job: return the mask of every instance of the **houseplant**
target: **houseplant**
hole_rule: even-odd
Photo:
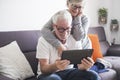
[[[99,18],[99,24],[106,24],[107,22],[107,13],[108,15],[107,9],[103,7],[104,8],[99,8],[98,12]]]
[[[111,31],[118,31],[119,25],[118,20],[116,19],[112,19],[111,22],[111,26],[110,24]]]

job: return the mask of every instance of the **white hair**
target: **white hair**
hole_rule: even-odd
[[[62,11],[57,12],[52,18],[53,23],[56,24],[58,19],[65,19],[67,21],[69,22],[67,23],[71,25],[72,21],[72,17],[69,11],[65,10],[60,10]]]
[[[83,0],[66,0],[71,3],[75,2],[76,3],[85,1]]]

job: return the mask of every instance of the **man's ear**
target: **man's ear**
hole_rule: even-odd
[[[54,31],[56,25],[54,24],[52,24],[52,27]]]
[[[66,4],[68,8],[69,4],[69,1],[67,0],[67,4]]]
[[[55,24],[52,24],[52,25],[53,30],[51,31],[55,31]]]
[[[55,26],[55,24],[52,24],[53,29]]]

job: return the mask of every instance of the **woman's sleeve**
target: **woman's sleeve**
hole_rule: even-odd
[[[80,17],[79,16],[74,18],[72,25],[72,34],[75,39],[76,41],[77,39],[77,41],[85,38],[87,34],[89,26],[89,22],[88,18],[84,15]]]
[[[55,47],[57,48],[60,44],[60,42],[54,35],[52,31],[53,31],[52,23],[52,19],[50,19],[43,27],[41,30],[42,34],[42,35],[45,39],[45,40]]]

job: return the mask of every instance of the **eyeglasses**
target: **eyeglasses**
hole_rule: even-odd
[[[70,29],[69,27],[65,29],[66,28],[60,27],[59,28],[56,24],[56,29],[61,33],[66,32],[64,31],[70,32],[71,31],[71,27]]]
[[[71,4],[71,8],[74,10],[79,9],[79,10],[83,8],[82,6],[78,6],[74,4]]]

